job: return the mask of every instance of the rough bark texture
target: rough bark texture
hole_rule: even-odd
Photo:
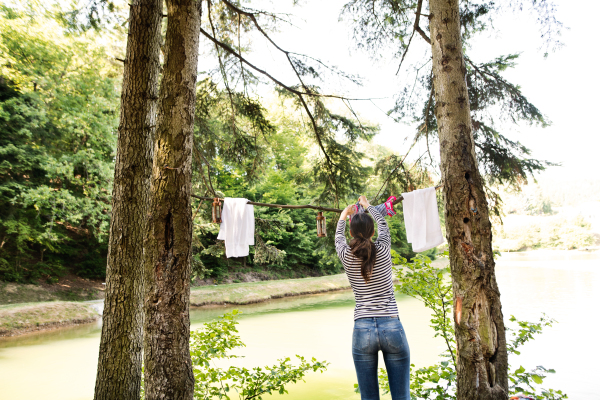
[[[477,167],[466,82],[465,77],[466,69],[463,57],[460,32],[458,0],[430,0],[430,30],[433,60],[433,76],[436,106],[435,111],[439,132],[442,177],[444,184],[446,223],[453,283],[457,347],[458,352],[457,363],[457,398],[462,400],[485,399],[506,399],[508,394],[507,357],[504,325],[499,292],[495,278],[491,226],[482,179]]]
[[[114,180],[106,282],[106,294],[95,391],[95,400],[135,399],[139,400],[141,376],[143,319],[143,241],[145,233],[145,219],[149,205],[149,194],[158,89],[158,78],[160,66],[160,36],[162,20],[162,0],[133,0],[130,9],[129,28],[121,100],[121,109]]]
[[[159,97],[158,125],[156,133],[152,171],[151,208],[148,215],[149,227],[145,245],[145,335],[144,339],[145,387],[146,399],[192,399],[194,380],[189,349],[190,324],[189,311],[192,229],[191,210],[191,177],[193,129],[199,41],[200,13],[200,0],[167,0],[167,24],[165,48],[165,59]]]

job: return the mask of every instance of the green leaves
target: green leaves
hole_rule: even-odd
[[[277,393],[282,394],[287,393],[286,385],[301,381],[308,372],[323,372],[329,363],[318,361],[314,358],[308,360],[296,354],[297,365],[292,364],[290,357],[279,359],[277,364],[271,366],[257,367],[250,369],[237,367],[233,365],[226,368],[217,368],[212,361],[216,359],[233,359],[238,357],[228,353],[232,350],[245,346],[238,335],[236,318],[240,312],[234,310],[214,321],[205,323],[203,329],[191,333],[190,348],[195,378],[194,399],[198,400],[221,399],[231,399],[234,392],[240,400],[261,399],[263,395]]]
[[[558,321],[548,317],[544,312],[538,322],[519,321],[513,315],[508,319],[512,322],[516,322],[518,326],[517,330],[509,328],[506,329],[510,340],[507,340],[507,350],[509,354],[521,354],[517,349],[527,342],[534,339],[534,335],[541,334],[544,327],[550,327]]]
[[[451,281],[448,275],[450,271],[449,267],[439,268],[432,267],[430,259],[418,254],[411,263],[392,250],[393,263],[397,266],[396,273],[399,283],[395,288],[400,292],[421,301],[431,312],[431,326],[435,332],[435,336],[440,336],[446,341],[447,349],[441,355],[438,363],[428,367],[417,369],[412,364],[410,379],[411,398],[433,400],[456,399],[456,344],[454,336],[454,324],[451,319],[453,302]],[[546,376],[556,371],[539,366],[529,371],[521,366],[508,374],[510,394],[522,393],[538,400],[553,400],[566,399],[567,395],[558,390],[539,388]],[[517,325],[516,329],[507,328],[507,346],[508,354],[520,354],[517,349],[541,333],[543,328],[552,326],[556,321],[543,314],[537,322],[519,321],[512,315],[509,320]],[[389,384],[386,372],[382,367],[379,372],[379,386],[385,393],[389,393]],[[445,252],[442,256],[447,257],[449,253]]]
[[[418,254],[410,263],[395,252],[391,252],[394,264],[398,266],[395,270],[399,284],[395,286],[397,291],[417,299],[422,302],[432,311],[431,326],[435,332],[435,337],[442,336],[447,346],[447,351],[454,357],[454,325],[451,318],[453,305],[452,290],[452,284],[448,275],[450,271],[450,267],[436,268],[431,265],[431,258]],[[448,253],[444,252],[441,257],[447,257]]]
[[[61,25],[46,14],[26,15],[4,7],[0,13],[0,208],[0,235],[4,244],[0,249],[0,259],[6,267],[0,269],[0,280],[30,281],[40,278],[53,279],[60,269],[46,267],[50,265],[64,265],[67,257],[70,265],[77,265],[74,272],[90,277],[104,275],[106,244],[110,214],[111,191],[119,98],[118,68],[110,63],[99,37],[93,32],[81,35],[68,35]]]
[[[524,123],[544,127],[550,124],[547,118],[525,95],[519,86],[509,82],[504,76],[508,68],[515,68],[519,54],[499,55],[487,62],[479,62],[468,57],[472,44],[480,34],[495,30],[493,23],[498,14],[506,10],[520,13],[527,2],[540,26],[545,46],[556,48],[561,46],[557,39],[563,25],[555,18],[556,8],[547,0],[496,2],[489,0],[476,1],[461,1],[459,6],[461,32],[466,68],[465,74],[468,91],[467,101],[470,105],[473,135],[481,173],[488,187],[498,184],[508,184],[518,189],[537,173],[554,164],[531,156],[530,149],[519,142],[508,139],[500,130],[499,126]],[[424,33],[428,31],[428,3],[415,0],[352,0],[345,5],[342,14],[352,20],[357,47],[365,49],[387,61],[393,59],[411,66],[402,72],[407,77],[397,93],[395,106],[387,113],[398,121],[418,123],[413,142],[425,141],[429,153],[429,140],[437,140],[438,128],[434,110],[438,109],[434,96],[430,50],[416,28],[420,27]],[[492,212],[497,216],[501,215],[501,200],[497,194],[488,189]],[[396,177],[399,182],[411,176],[403,170],[403,176]],[[429,154],[429,164],[435,169],[437,162]],[[425,154],[412,157],[421,160]],[[426,50],[425,56],[420,56],[421,50]],[[417,11],[419,3],[423,9]]]
[[[521,366],[509,374],[509,380],[510,394],[514,394],[521,393],[537,400],[556,400],[569,398],[566,394],[559,390],[556,391],[552,389],[538,389],[533,385],[541,385],[546,377],[548,373],[555,373],[554,369],[547,369],[542,366],[538,366],[528,372],[526,370],[523,366]]]

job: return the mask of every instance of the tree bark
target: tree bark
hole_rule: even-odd
[[[189,346],[190,329],[189,312],[192,231],[191,208],[191,177],[193,132],[199,41],[200,13],[201,0],[167,0],[167,23],[164,65],[159,97],[158,127],[156,133],[152,171],[151,208],[148,215],[149,227],[145,243],[146,258],[144,267],[145,281],[145,295],[144,304],[145,314],[144,331],[145,396],[147,400],[160,399],[192,399],[194,382]]]
[[[94,400],[111,400],[120,399],[139,400],[142,362],[143,306],[143,250],[142,245],[146,228],[144,221],[149,207],[149,194],[158,89],[158,78],[160,67],[160,36],[162,20],[162,0],[133,0],[130,8],[129,27],[121,99],[121,109],[114,180],[108,255],[107,259],[106,296],[104,305],[103,320]]]
[[[436,105],[435,110],[439,133],[442,177],[444,185],[446,225],[453,284],[457,355],[457,398],[462,400],[487,399],[506,399],[508,394],[507,357],[504,325],[499,292],[495,276],[495,265],[493,257],[491,224],[481,175],[478,170],[473,138],[467,87],[465,78],[466,70],[462,49],[458,0],[430,0],[430,30],[433,61],[433,79]]]

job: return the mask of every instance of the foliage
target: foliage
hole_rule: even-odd
[[[103,277],[105,270],[118,114],[120,64],[109,60],[109,52],[123,52],[122,43],[117,43],[122,27],[111,27],[123,14],[116,3],[100,1],[83,4],[36,3],[17,9],[2,7],[0,33],[0,207],[0,280],[33,282],[41,277],[51,282],[69,270],[85,277]],[[198,83],[193,154],[193,183],[195,194],[242,197],[268,203],[342,205],[353,202],[362,193],[382,199],[414,186],[432,183],[422,164],[402,165],[401,171],[393,169],[400,156],[368,142],[378,128],[358,120],[348,103],[348,113],[331,111],[332,100],[316,96],[303,96],[311,115],[307,115],[301,99],[285,88],[270,104],[248,90],[260,81],[250,69],[241,70],[236,56],[217,47],[215,53],[221,80],[211,71]],[[295,276],[296,270],[311,275],[338,273],[342,269],[334,250],[333,239],[337,215],[327,213],[329,238],[316,238],[314,211],[256,208],[257,236],[250,257],[235,260],[225,259],[223,243],[216,240],[218,226],[210,223],[210,205],[195,202],[194,216],[192,276],[198,278],[224,279],[233,271],[266,271],[276,276]],[[215,35],[240,52],[249,50],[234,41],[236,35],[257,29],[253,22],[235,11],[236,3],[216,2],[210,4]],[[308,57],[296,54],[290,56],[303,79],[344,74]],[[409,259],[414,256],[407,243],[401,214],[389,220],[394,249]],[[267,33],[276,27],[279,16],[272,20],[260,13],[255,15]],[[318,92],[318,86],[303,83],[292,90]],[[395,174],[406,178],[383,185],[385,177]]]
[[[222,368],[215,366],[215,360],[231,360],[240,357],[228,353],[232,350],[245,346],[238,335],[236,318],[239,313],[236,309],[231,312],[224,315],[219,319],[205,324],[203,329],[191,333],[190,348],[195,378],[194,399],[229,399],[237,395],[238,399],[262,399],[265,394],[277,393],[282,394],[287,393],[286,386],[291,383],[295,383],[303,379],[307,372],[325,371],[328,363],[320,362],[313,358],[309,361],[303,357],[296,355],[299,365],[293,365],[289,357],[278,360],[278,364],[272,366],[256,367],[250,369],[233,366]]]
[[[505,218],[505,223],[498,229],[498,233],[494,239],[499,251],[517,251],[525,249],[537,249],[542,248],[572,250],[586,248],[594,243],[595,239],[589,222],[580,215],[575,217],[568,217],[558,215],[554,216],[509,216]]]
[[[549,214],[549,215],[553,214],[552,205],[551,200],[547,197],[542,197],[538,192],[538,196],[534,197],[527,197],[526,200],[525,210],[528,215],[540,215]]]
[[[360,162],[362,155],[356,146],[358,139],[367,140],[377,132],[378,128],[359,121],[347,98],[337,95],[323,95],[318,84],[326,81],[329,76],[340,77],[355,84],[360,82],[359,78],[347,74],[312,57],[282,49],[270,35],[279,28],[281,23],[289,23],[289,15],[254,9],[236,1],[222,0],[206,3],[204,26],[200,32],[214,44],[214,67],[208,72],[212,80],[220,80],[222,102],[218,103],[226,116],[223,120],[228,127],[222,132],[232,139],[229,143],[242,146],[228,146],[227,142],[219,140],[219,147],[231,147],[237,155],[250,151],[251,155],[244,163],[253,165],[252,172],[257,165],[256,161],[260,159],[260,151],[252,152],[257,149],[256,134],[253,141],[237,141],[244,137],[244,128],[239,129],[240,99],[251,99],[247,92],[263,82],[272,82],[280,97],[288,99],[288,108],[296,110],[305,127],[300,132],[314,144],[313,172],[316,180],[320,182],[319,201],[339,204],[345,196],[361,187],[360,175],[366,170]],[[284,55],[297,80],[295,84],[285,84],[266,71],[248,61],[245,54],[250,51],[252,42],[245,39],[254,33],[265,38],[271,47]],[[324,98],[341,103],[348,109],[347,115],[332,111]],[[217,130],[211,131],[219,137]],[[253,113],[259,110],[253,107]],[[238,128],[242,134],[237,135]],[[250,180],[254,175],[248,174]]]
[[[418,254],[411,263],[397,254],[392,253],[394,264],[401,266],[396,271],[399,284],[395,286],[398,291],[422,302],[432,312],[431,325],[435,332],[434,336],[444,338],[447,348],[440,356],[440,361],[434,365],[417,369],[411,364],[411,398],[433,400],[456,399],[456,344],[454,334],[454,324],[451,318],[453,305],[452,284],[447,275],[450,271],[450,267],[434,268],[427,257]],[[558,390],[539,388],[547,374],[556,372],[554,370],[538,366],[528,372],[521,366],[513,371],[509,371],[509,395],[520,393],[531,396],[537,400],[547,399],[551,400],[566,399],[567,395]],[[538,322],[519,321],[513,316],[509,319],[519,326],[515,329],[508,328],[507,347],[508,354],[520,354],[518,348],[542,332],[542,328],[552,326],[556,321],[543,315]],[[385,369],[381,368],[379,374],[379,386],[385,393],[389,393],[389,384]]]
[[[420,301],[432,311],[431,327],[436,331],[434,337],[442,337],[447,345],[447,351],[451,353],[453,360],[455,355],[453,348],[455,343],[453,322],[451,318],[453,305],[452,296],[452,282],[445,277],[450,273],[450,267],[438,268],[433,267],[429,258],[419,254],[410,263],[404,258],[393,252],[392,256],[394,265],[401,266],[395,270],[398,281],[396,290]],[[440,256],[448,257],[447,251]],[[447,334],[449,331],[452,335]]]
[[[196,111],[195,151],[193,184],[197,193],[234,197],[245,197],[252,201],[279,204],[330,204],[336,201],[323,193],[331,193],[326,177],[316,173],[322,160],[314,157],[317,147],[312,141],[310,132],[297,113],[289,111],[295,107],[290,99],[280,97],[265,108],[257,101],[249,113],[237,108],[237,97],[242,95],[231,92],[235,102],[231,103],[228,90],[219,90],[211,80],[204,80],[198,86],[198,105]],[[196,275],[222,280],[233,271],[249,272],[269,270],[280,276],[288,276],[294,271],[305,268],[310,274],[321,275],[341,272],[341,266],[334,250],[333,235],[337,222],[337,214],[326,213],[329,236],[325,238],[316,238],[316,213],[312,210],[279,209],[255,207],[256,245],[250,249],[251,256],[245,259],[225,259],[223,245],[215,240],[219,226],[210,224],[211,212],[209,204],[197,204],[194,263],[203,271]],[[355,154],[351,162],[358,166],[347,186],[340,179],[337,186],[344,198],[337,198],[341,205],[354,202],[360,193],[375,194],[382,182],[380,178],[388,172],[374,170],[366,165],[369,159],[390,151],[374,146],[365,146],[366,151]],[[394,248],[409,259],[415,255],[407,244],[401,211],[397,217],[388,218]],[[385,190],[381,198],[389,194]]]
[[[503,74],[507,69],[516,67],[519,54],[501,55],[492,60],[481,62],[470,58],[472,40],[482,33],[494,30],[493,23],[495,16],[505,11],[522,11],[528,4],[540,27],[546,50],[561,47],[558,39],[563,25],[555,17],[555,5],[549,0],[495,2],[491,0],[460,1],[460,21],[466,68],[466,78],[476,152],[482,174],[485,180],[491,211],[500,216],[502,201],[499,194],[491,188],[497,184],[508,184],[518,189],[533,176],[547,167],[556,164],[532,158],[530,150],[519,142],[511,140],[501,133],[499,126],[522,123],[544,127],[549,125],[548,119],[526,97],[518,86],[507,81]],[[391,57],[399,60],[399,72],[412,43],[413,54],[425,49],[427,53],[422,59],[408,57],[413,63],[409,70],[410,78],[398,93],[396,105],[389,113],[399,120],[412,121],[418,124],[414,141],[425,140],[429,149],[429,141],[437,139],[438,129],[434,111],[436,107],[433,85],[430,49],[426,41],[429,28],[427,3],[419,0],[351,0],[345,6],[343,12],[354,23],[354,36],[358,47],[364,49],[374,56],[387,59]],[[405,178],[399,173],[392,178],[401,181]]]
[[[0,158],[0,279],[12,281],[31,281],[42,277],[51,280],[65,270],[65,265],[76,263],[75,271],[86,277],[103,276],[104,270],[110,206],[110,199],[118,105],[118,68],[107,60],[106,51],[95,34],[69,35],[55,19],[31,10],[22,13],[3,6],[0,15]]]

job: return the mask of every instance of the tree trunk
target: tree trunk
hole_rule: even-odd
[[[457,398],[463,400],[486,399],[506,399],[508,394],[507,357],[504,325],[499,292],[495,278],[491,226],[482,178],[478,170],[471,124],[469,102],[465,77],[466,69],[463,59],[458,0],[430,0],[430,30],[433,61],[433,78],[436,104],[435,111],[438,127],[440,145],[442,178],[444,184],[446,225],[453,284],[457,348]]]
[[[164,65],[159,97],[158,127],[156,133],[152,171],[151,206],[149,214],[149,228],[145,244],[146,257],[144,269],[145,277],[145,335],[144,339],[145,387],[146,399],[192,399],[194,382],[189,346],[190,329],[189,312],[192,230],[191,209],[191,176],[193,129],[196,94],[196,84],[199,44],[200,0],[167,0],[167,23]]]
[[[146,229],[145,220],[149,205],[149,194],[158,89],[158,78],[160,66],[160,36],[162,20],[162,0],[133,0],[130,9],[129,28],[121,98],[121,108],[113,191],[106,278],[106,296],[104,306],[103,321],[94,400],[109,400],[122,399],[139,400],[141,376],[143,319],[143,250],[142,245]]]

